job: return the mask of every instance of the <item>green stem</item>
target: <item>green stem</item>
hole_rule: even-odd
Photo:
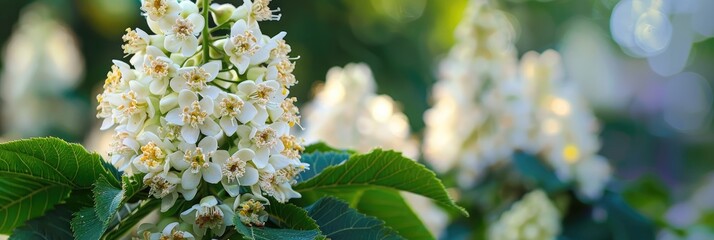
[[[210,53],[210,49],[208,46],[210,45],[209,20],[210,4],[211,0],[203,0],[203,11],[204,23],[204,27],[202,31],[203,43],[204,45],[202,49],[203,51],[203,62],[204,64],[208,62],[209,61]]]

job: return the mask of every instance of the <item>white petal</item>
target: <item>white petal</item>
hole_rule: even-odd
[[[174,35],[169,35],[165,37],[164,42],[164,47],[169,51],[175,53],[179,52],[180,47],[181,49],[182,42]]]
[[[167,81],[164,79],[155,79],[151,82],[150,86],[150,90],[152,94],[159,95],[163,95],[166,90],[168,86],[168,81]]]
[[[198,189],[196,188],[191,189],[187,189],[181,188],[179,191],[181,192],[185,200],[189,201],[193,199],[194,198],[196,194]]]
[[[244,175],[240,178],[239,179],[241,185],[245,186],[249,186],[253,185],[257,183],[259,178],[259,171],[254,168],[250,167],[246,167]]]
[[[270,53],[272,49],[267,47],[264,47],[262,48],[250,58],[250,62],[248,62],[252,65],[256,65],[265,62],[269,59],[270,55]]]
[[[194,28],[193,27],[192,32],[194,35],[198,35],[198,33],[200,33],[204,27],[204,21],[203,17],[200,14],[196,13],[192,13],[194,14],[190,14],[186,19],[193,24]]]
[[[166,56],[159,48],[149,45],[151,46],[148,46],[146,51],[147,55],[151,55],[157,57],[166,57]]]
[[[240,193],[240,184],[239,186],[236,182],[230,183],[228,183],[227,180],[223,179],[222,184],[227,193],[232,197],[235,197],[239,195]]]
[[[256,91],[257,87],[256,83],[254,81],[248,80],[240,83],[239,83],[237,87],[238,91],[247,95],[251,94]]]
[[[142,126],[144,122],[146,115],[145,113],[140,113],[138,114],[134,114],[130,116],[127,126],[127,130],[131,132],[137,132]]]
[[[182,181],[181,183],[183,188],[188,189],[192,189],[196,188],[199,184],[201,177],[201,173],[193,173],[190,171],[184,171],[184,173],[182,177]]]
[[[234,156],[244,161],[248,161],[252,160],[255,156],[255,152],[251,149],[247,148],[244,148],[234,153]]]
[[[201,91],[201,95],[206,98],[214,99],[222,92],[218,87],[214,86],[207,86]]]
[[[200,127],[201,132],[208,136],[215,136],[220,134],[221,133],[221,129],[219,125],[212,119],[207,119]]]
[[[186,79],[181,76],[180,72],[178,73],[176,77],[172,78],[170,82],[171,89],[176,92],[180,92],[185,89],[188,89],[188,87],[186,83]]]
[[[168,112],[165,118],[168,123],[178,125],[184,125],[183,120],[180,115],[181,115],[181,110],[177,108],[174,109]]]
[[[265,123],[268,118],[268,114],[266,110],[267,109],[260,107],[262,108],[257,108],[257,112],[253,119],[250,121],[256,124],[261,124]]]
[[[174,93],[171,93],[161,98],[159,104],[159,108],[161,112],[161,113],[165,113],[177,107],[178,105],[178,94]]]
[[[198,47],[198,39],[193,36],[189,36],[181,42],[181,54],[186,57],[189,57],[193,55],[197,51]]]
[[[208,81],[212,81],[218,74],[222,66],[221,65],[221,61],[210,61],[202,66],[202,68],[211,76],[206,80]]]
[[[161,212],[165,212],[169,210],[174,204],[177,199],[177,195],[176,193],[173,193],[169,194],[163,198],[162,199],[160,210]]]
[[[259,170],[260,169],[264,168],[268,165],[269,161],[269,158],[270,150],[266,148],[262,149],[258,149],[256,152],[256,156],[253,158],[253,162]]]
[[[281,169],[289,165],[291,162],[288,158],[282,155],[272,155],[270,158],[270,164],[276,169]]]
[[[220,166],[222,166],[227,160],[230,156],[228,152],[229,151],[222,150],[219,150],[215,151],[212,157],[212,161],[216,163]]]
[[[240,113],[237,117],[238,120],[244,124],[254,119],[258,112],[254,105],[250,103],[246,103],[242,108]]]
[[[250,64],[250,58],[249,58],[246,56],[234,56],[236,57],[231,57],[231,62],[238,68],[239,72],[241,75],[245,73],[248,68]]]
[[[213,137],[205,137],[205,138],[201,140],[201,141],[198,145],[198,147],[202,149],[204,153],[208,153],[213,152],[217,150],[217,140]]]
[[[203,170],[203,178],[206,182],[213,183],[217,183],[221,180],[222,176],[221,168],[218,164],[214,163],[210,163],[208,168],[204,169]]]
[[[182,171],[188,168],[189,167],[189,163],[185,161],[183,152],[174,152],[168,156],[170,160],[171,166],[180,171]]]
[[[179,104],[182,108],[185,107],[190,106],[194,103],[192,102],[198,101],[198,98],[196,94],[188,90],[182,90],[179,94],[179,99],[178,97]]]
[[[219,121],[219,123],[222,129],[223,129],[227,136],[231,136],[236,132],[238,125],[234,118],[229,116],[223,116]]]
[[[104,119],[101,128],[100,126],[100,130],[105,130],[111,128],[115,123],[112,117],[109,117]]]
[[[194,144],[197,142],[200,131],[199,128],[195,128],[189,125],[186,125],[181,128],[181,133],[183,137],[184,140],[188,143]]]
[[[231,36],[242,35],[247,29],[247,25],[245,20],[241,19],[235,23],[231,29]]]

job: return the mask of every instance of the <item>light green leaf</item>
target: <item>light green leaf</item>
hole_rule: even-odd
[[[78,144],[70,144],[55,138],[34,138],[36,139],[21,140],[0,144],[0,226],[0,233],[7,234],[27,220],[41,216],[55,205],[67,198],[72,190],[90,189],[93,183],[101,176],[105,176],[109,179],[113,179],[113,174],[105,168],[103,161],[97,154],[88,152]]]
[[[130,176],[123,176],[122,178],[121,189],[113,185],[104,177],[100,177],[93,190],[94,200],[95,204],[93,209],[95,209],[96,217],[101,223],[101,230],[102,234],[110,227],[111,223],[118,224],[116,219],[119,209],[125,205],[131,198],[145,187],[141,179],[143,178],[141,174]]]
[[[320,227],[321,232],[330,239],[343,239],[347,240],[354,239],[404,239],[392,229],[384,225],[384,222],[376,218],[367,216],[360,213],[353,209],[349,208],[348,204],[334,198],[328,197],[319,200],[312,205],[308,207],[308,215],[314,219]]]
[[[360,212],[367,215],[372,216],[385,221],[386,226],[390,227],[407,239],[435,239],[404,199],[400,193],[392,190],[376,189],[364,191],[356,205],[356,209]]]
[[[436,178],[435,174],[422,165],[404,157],[398,152],[377,149],[370,153],[353,155],[341,165],[327,167],[318,175],[293,187],[297,191],[306,196],[322,196],[373,188],[407,191],[430,198],[467,216],[468,212],[457,205],[449,196],[440,180]]]

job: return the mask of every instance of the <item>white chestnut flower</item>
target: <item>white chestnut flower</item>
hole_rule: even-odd
[[[231,208],[225,204],[219,204],[218,200],[213,196],[208,196],[201,199],[200,203],[181,213],[181,219],[186,222],[193,224],[193,232],[197,234],[200,237],[204,236],[207,230],[210,229],[214,236],[222,236],[227,228],[225,227],[234,225],[233,220],[235,214]]]
[[[257,0],[253,1],[249,0],[243,0],[243,5],[239,6],[235,11],[232,18],[247,18],[256,21],[267,21],[265,20],[279,21],[282,15],[278,13],[280,9],[271,10],[268,6],[271,0]]]
[[[166,119],[169,123],[181,126],[181,134],[184,140],[190,144],[195,144],[198,140],[199,134],[202,133],[208,136],[215,136],[221,133],[221,129],[211,116],[214,110],[214,103],[212,99],[205,97],[199,101],[198,97],[195,93],[188,90],[182,90],[179,94],[178,99],[179,107],[168,112],[166,116]]]
[[[240,194],[239,190],[241,186],[250,186],[255,184],[258,182],[259,174],[258,170],[252,165],[252,161],[255,156],[254,151],[248,148],[244,148],[239,150],[230,156],[225,152],[220,153],[218,152],[214,155],[213,160],[215,163],[221,166],[222,177],[221,182],[225,190],[233,197],[237,196]]]
[[[157,199],[161,199],[161,213],[166,211],[173,206],[178,197],[178,191],[181,190],[179,186],[181,180],[176,173],[172,172],[165,172],[153,173],[153,172],[144,176],[143,183],[148,186],[150,190],[149,195]]]
[[[166,91],[169,85],[170,80],[176,73],[178,66],[159,49],[153,46],[149,46],[141,66],[136,66],[142,71],[145,76],[143,81],[149,83],[151,93],[157,95],[163,95]]]
[[[141,9],[147,17],[147,20],[158,23],[159,25],[166,26],[170,25],[174,19],[178,16],[182,9],[178,1],[176,0],[141,0]]]
[[[225,42],[223,48],[230,58],[230,62],[235,65],[238,69],[239,74],[244,74],[249,66],[265,62],[269,59],[271,51],[277,46],[277,41],[282,39],[286,34],[285,32],[281,32],[272,38],[265,40],[256,21],[250,23],[240,18],[232,27],[229,39]]]
[[[172,222],[165,226],[161,232],[155,232],[153,233],[147,230],[152,229],[156,227],[152,224],[148,223],[142,224],[137,232],[144,237],[145,240],[193,240],[196,238],[189,232],[180,230],[179,222]]]
[[[220,117],[219,124],[227,136],[232,136],[238,128],[239,124],[246,124],[251,121],[258,113],[256,108],[252,103],[247,103],[236,94],[221,92],[215,100],[216,111],[215,112],[216,116]]]
[[[124,131],[117,130],[113,136],[112,141],[110,145],[110,149],[108,153],[111,159],[111,163],[118,168],[119,171],[125,171],[128,167],[132,165],[131,160],[135,156],[140,147],[140,143],[136,140],[136,136],[132,133]]]
[[[204,18],[198,13],[192,13],[186,17],[177,17],[171,27],[171,29],[166,32],[166,36],[164,40],[164,47],[169,51],[175,53],[181,53],[183,56],[188,57],[194,54],[198,49],[198,39],[197,37],[201,32],[204,27]]]
[[[111,106],[116,106],[112,111],[112,117],[114,122],[126,126],[126,130],[130,132],[137,132],[142,126],[147,118],[153,118],[155,111],[155,107],[152,101],[149,97],[149,91],[148,86],[138,81],[131,81],[129,84],[129,91],[122,93],[110,94],[105,96],[105,98]]]
[[[236,94],[243,99],[252,104],[253,104],[257,111],[255,116],[251,122],[258,124],[264,123],[270,116],[269,114],[281,110],[281,104],[288,93],[282,91],[279,83],[273,80],[263,81],[260,78],[256,81],[249,80],[239,83],[237,87],[238,91]],[[278,119],[275,117],[271,119]]]
[[[183,171],[181,182],[183,188],[188,189],[195,189],[199,184],[202,179],[209,183],[218,183],[222,177],[220,165],[211,160],[217,152],[223,152],[226,150],[217,150],[218,147],[216,139],[212,137],[205,137],[199,142],[198,146],[191,144],[183,144],[178,147],[183,151],[171,154],[170,158],[171,164],[174,168],[180,171]]]
[[[176,92],[180,92],[184,90],[188,90],[197,93],[206,98],[215,99],[221,91],[217,86],[208,85],[217,77],[222,65],[220,61],[211,61],[201,66],[195,67],[186,67],[178,69],[176,76],[170,82],[171,89]]]
[[[144,173],[168,171],[170,166],[167,156],[175,150],[175,146],[168,140],[161,140],[158,136],[151,132],[144,132],[139,135],[138,140],[141,144],[140,151],[141,153],[132,160],[134,167],[141,172]]]
[[[281,136],[289,134],[289,130],[290,128],[288,124],[284,122],[276,122],[269,125],[257,126],[243,125],[239,126],[236,132],[240,139],[237,144],[239,148],[249,148],[255,150],[255,157],[253,158],[253,162],[258,169],[262,169],[269,165],[271,153],[278,154],[283,151],[285,147],[280,139]]]
[[[124,42],[122,46],[124,53],[128,55],[133,54],[133,55],[130,61],[132,63],[138,62],[140,58],[143,58],[147,48],[150,44],[150,35],[141,29],[137,28],[133,30],[129,28],[126,29],[126,34],[121,37]]]
[[[279,202],[283,203],[293,198],[300,198],[301,194],[293,190],[291,185],[295,183],[295,178],[298,174],[306,169],[306,165],[296,165],[298,166],[290,165],[286,166],[280,169],[274,169],[272,165],[267,165],[267,167],[260,170],[260,176],[258,184],[251,186],[252,193],[257,196],[264,195],[270,196]]]

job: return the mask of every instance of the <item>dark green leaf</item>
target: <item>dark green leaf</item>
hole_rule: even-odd
[[[98,218],[94,209],[92,208],[85,208],[75,213],[71,221],[71,225],[74,233],[75,239],[90,240],[94,240],[98,239],[103,235],[104,229],[101,222]]]
[[[464,215],[469,215],[464,209],[456,205],[449,196],[440,180],[436,178],[435,174],[420,164],[404,157],[398,152],[377,149],[368,154],[353,155],[344,163],[340,165],[327,167],[318,175],[306,181],[297,184],[294,189],[304,195],[313,196],[322,196],[337,193],[355,191],[368,188],[381,188],[385,189],[407,191],[427,197],[458,211]]]
[[[402,236],[408,239],[435,239],[429,231],[400,194],[400,193],[392,190],[376,189],[364,191],[358,201],[356,209],[360,212],[377,218],[385,221],[386,225],[395,230]]]
[[[318,239],[320,235],[319,230],[305,230],[283,229],[272,228],[262,227],[249,227],[242,224],[241,225],[239,220],[236,225],[236,229],[243,237],[243,239],[256,240],[271,240],[275,239],[298,240],[309,240]]]
[[[119,239],[127,232],[131,229],[143,219],[152,212],[157,209],[160,205],[161,201],[156,199],[150,199],[150,200],[141,202],[138,206],[136,206],[129,208],[126,207],[121,209],[117,214],[120,215],[121,221],[115,226],[110,228],[106,235],[106,239]],[[123,211],[122,209],[127,209],[127,211]],[[127,206],[126,204],[123,206]]]
[[[286,228],[298,230],[313,230],[318,229],[318,226],[314,220],[308,216],[307,211],[302,208],[296,206],[292,204],[286,203],[280,203],[276,201],[271,201],[270,205],[266,206],[266,210],[270,216],[272,220],[282,228]]]
[[[613,232],[614,239],[620,240],[633,239],[655,239],[655,232],[654,225],[646,218],[633,209],[618,195],[607,191],[601,200],[607,211],[607,217],[609,225]]]
[[[15,228],[21,225],[27,220],[43,215],[48,210],[68,197],[72,190],[90,189],[93,183],[101,176],[114,178],[112,173],[104,167],[103,160],[96,154],[88,152],[79,145],[67,143],[59,139],[53,138],[34,138],[36,139],[21,140],[0,144],[0,187],[0,229],[0,233],[8,234]]]
[[[302,182],[307,180],[315,176],[321,172],[326,168],[330,166],[338,165],[342,163],[350,157],[350,154],[345,153],[341,152],[315,152],[313,153],[308,153],[302,155],[301,161],[310,165],[310,169],[301,173],[297,179],[298,182]]]
[[[527,178],[536,183],[538,187],[550,193],[561,191],[568,189],[569,184],[562,182],[555,174],[552,169],[543,164],[539,159],[531,155],[523,153],[516,153],[513,160],[516,169]]]
[[[70,222],[72,216],[72,212],[66,205],[58,205],[53,209],[48,211],[42,216],[25,222],[24,226],[17,228],[10,237],[9,240],[37,239],[58,240],[69,239],[73,239],[73,235],[71,231]]]
[[[400,239],[404,239],[396,231],[384,225],[384,222],[376,218],[367,216],[360,213],[353,209],[349,208],[348,204],[334,198],[327,197],[319,200],[307,208],[309,216],[315,219],[321,230],[324,235],[331,239]]]

